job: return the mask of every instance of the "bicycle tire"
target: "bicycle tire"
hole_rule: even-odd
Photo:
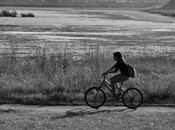
[[[85,101],[87,105],[93,108],[98,108],[102,106],[105,102],[106,101],[106,97],[105,92],[101,89],[97,87],[93,87],[91,88],[90,88],[86,91],[85,96]]]
[[[139,89],[135,88],[129,88],[125,90],[122,95],[122,101],[126,107],[133,109],[135,109],[141,105],[143,101],[143,95],[141,91]],[[136,99],[136,97],[133,96],[139,96],[137,97],[139,99]]]

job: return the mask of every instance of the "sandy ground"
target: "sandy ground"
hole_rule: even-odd
[[[175,109],[172,107],[141,107],[135,110],[129,109],[125,107],[120,106],[105,106],[98,109],[93,109],[87,106],[35,106],[13,105],[0,105],[0,129],[3,130],[61,130],[92,130],[90,129],[99,130],[115,130],[113,129],[122,130],[166,130],[175,130],[175,117],[174,119]]]

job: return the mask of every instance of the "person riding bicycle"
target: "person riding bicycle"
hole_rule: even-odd
[[[110,78],[110,81],[112,89],[111,92],[112,90],[112,95],[113,97],[112,98],[114,99],[118,98],[121,89],[119,89],[119,86],[116,84],[118,83],[128,80],[130,76],[129,75],[129,74],[126,62],[123,57],[121,53],[120,52],[117,52],[113,53],[113,58],[115,62],[116,60],[116,63],[108,70],[101,75],[104,76],[108,74],[109,73],[115,73],[119,71],[120,71],[120,74],[114,76]],[[116,95],[115,92],[116,94],[115,89],[115,83],[117,86],[118,93],[116,97]]]

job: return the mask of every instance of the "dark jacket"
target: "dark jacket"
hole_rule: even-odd
[[[116,71],[120,70],[121,74],[125,76],[129,77],[129,74],[126,62],[122,59],[118,59],[117,63],[114,65]]]

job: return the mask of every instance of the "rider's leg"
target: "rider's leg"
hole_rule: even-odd
[[[119,91],[119,87],[117,83],[125,81],[129,79],[129,77],[119,74],[120,75],[117,75],[113,76],[110,80],[111,84],[112,92],[113,97],[115,97],[115,83],[117,86],[118,91]]]

